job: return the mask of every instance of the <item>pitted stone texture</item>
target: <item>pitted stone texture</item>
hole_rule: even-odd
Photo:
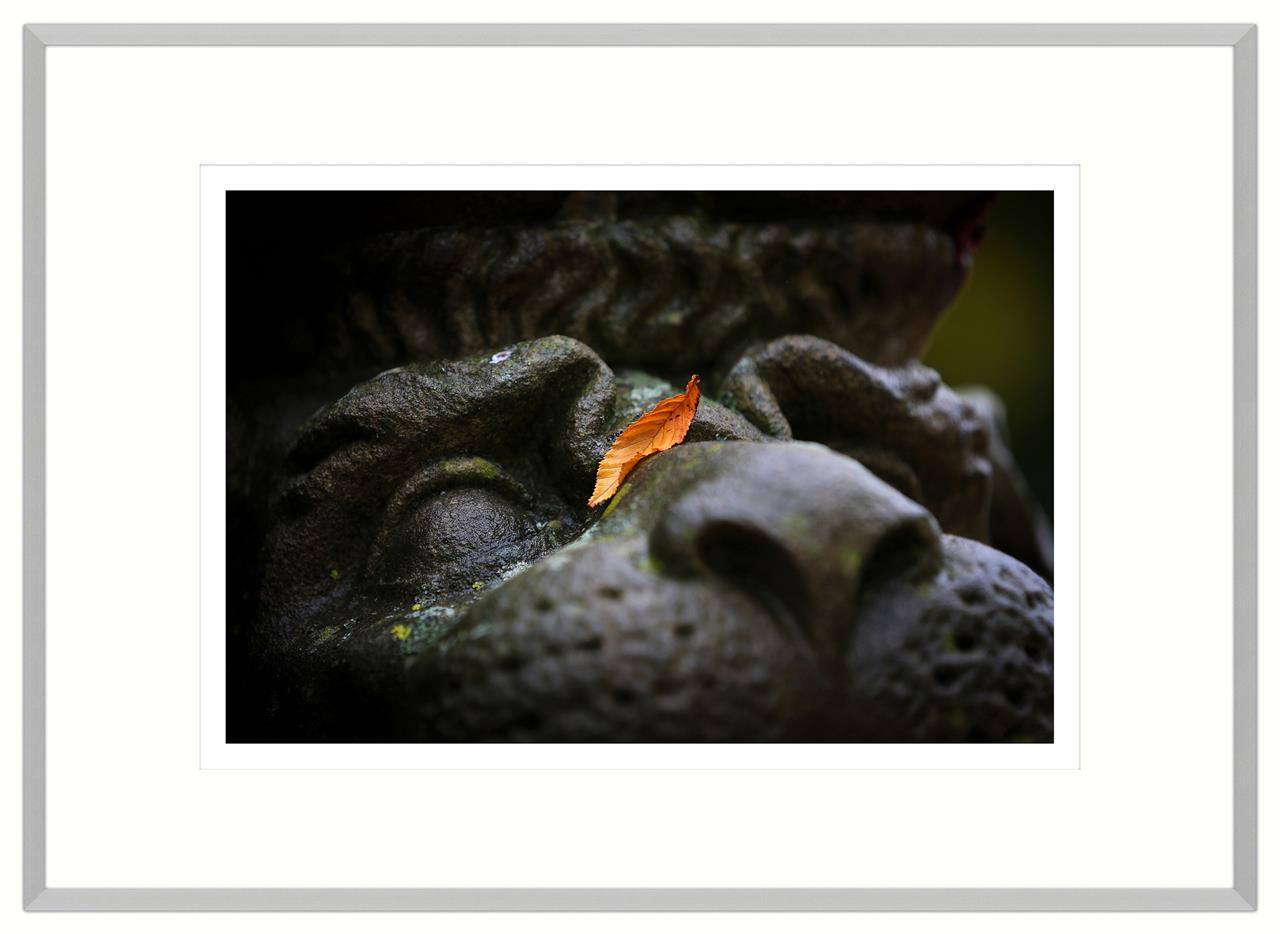
[[[1052,593],[1026,567],[978,543],[931,532],[917,508],[852,461],[815,445],[706,444],[675,447],[638,468],[624,497],[587,537],[530,568],[477,602],[459,624],[416,658],[408,674],[418,695],[419,740],[522,741],[836,741],[851,742],[1048,741],[1052,739]],[[793,503],[802,521],[790,521],[765,494],[784,474],[835,492],[825,515],[816,515],[792,492],[778,500]],[[843,613],[816,626],[813,600]],[[740,498],[724,498],[730,485]]]
[[[1051,742],[1053,738],[1053,591],[1026,566],[996,550],[969,540],[948,535],[944,540],[945,563],[941,575],[929,585],[907,588],[891,584],[868,591],[857,636],[850,654],[850,677],[855,689],[850,711],[867,742]]]
[[[727,585],[685,583],[655,574],[644,560],[643,541],[633,538],[554,557],[512,581],[476,606],[464,624],[416,660],[412,673],[421,692],[420,723],[422,740],[591,742],[777,740],[804,735],[805,725],[821,713],[823,692],[814,690],[813,667],[802,646],[785,639],[747,595]]]

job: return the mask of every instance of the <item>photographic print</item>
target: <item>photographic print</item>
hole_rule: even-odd
[[[407,191],[242,190],[226,192],[226,736],[229,743],[1045,743],[1054,741],[1053,449],[1053,191]]]

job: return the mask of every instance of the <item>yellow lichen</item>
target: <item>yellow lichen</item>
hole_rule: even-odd
[[[839,560],[843,570],[847,575],[852,575],[857,573],[862,562],[862,555],[857,549],[847,548],[839,556]]]
[[[630,490],[631,484],[629,482],[623,484],[613,498],[613,500],[607,507],[601,517],[602,519],[607,518],[617,505]]]
[[[411,627],[403,623],[394,625],[389,632],[400,641],[406,640],[409,636],[411,632]]]

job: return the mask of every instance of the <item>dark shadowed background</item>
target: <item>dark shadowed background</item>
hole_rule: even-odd
[[[999,394],[1007,407],[1013,451],[1041,505],[1053,519],[1053,193],[1049,191],[1000,192],[988,208],[986,237],[977,251],[971,277],[937,329],[924,358],[953,387],[982,383]]]

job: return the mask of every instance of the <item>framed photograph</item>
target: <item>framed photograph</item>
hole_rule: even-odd
[[[225,580],[226,606],[201,627],[203,767],[771,767],[783,743],[791,767],[1070,767],[1078,766],[1077,610],[1055,629],[1052,583],[1079,577],[1072,534],[1056,567],[1050,509],[1076,514],[1074,469],[1054,477],[1054,435],[1078,435],[1071,410],[1055,425],[1054,399],[1078,396],[1077,324],[1076,307],[1077,167],[887,167],[744,166],[386,167],[206,166],[202,171],[202,476],[225,479],[204,488],[203,513],[228,519],[201,524],[212,580]],[[953,373],[954,391],[921,357]],[[992,325],[1021,336],[991,343]],[[965,389],[965,373],[989,386]]]
[[[25,904],[31,910],[1251,910],[1256,903],[1256,26],[605,26],[30,25],[25,32]],[[963,74],[971,107],[938,92]]]

